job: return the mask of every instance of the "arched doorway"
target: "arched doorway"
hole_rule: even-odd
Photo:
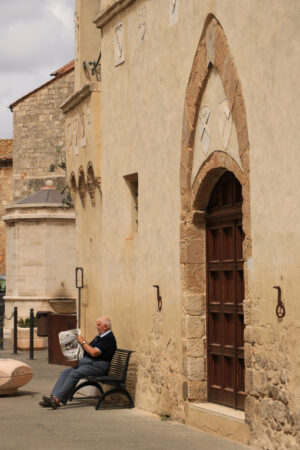
[[[239,409],[244,409],[245,393],[244,344],[244,321],[243,310],[244,288],[244,272],[243,267],[244,263],[242,246],[244,235],[242,227],[242,205],[243,201],[241,185],[232,172],[226,171],[216,184],[212,192],[205,215],[206,221],[207,288],[207,340],[208,400],[214,402]]]

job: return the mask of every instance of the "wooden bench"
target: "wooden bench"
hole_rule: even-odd
[[[125,387],[126,378],[127,374],[130,357],[133,351],[121,349],[117,349],[114,354],[112,361],[111,360],[109,371],[107,375],[97,377],[93,376],[88,377],[77,385],[70,398],[70,402],[72,400],[75,393],[80,389],[87,386],[94,386],[100,391],[101,395],[95,408],[97,410],[99,409],[102,402],[106,397],[114,393],[119,393],[126,396],[129,401],[129,405],[119,405],[121,406],[114,405],[113,408],[134,408],[134,403],[131,396]],[[114,387],[104,392],[101,384],[106,384]]]

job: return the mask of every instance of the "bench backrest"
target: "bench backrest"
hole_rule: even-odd
[[[112,359],[109,370],[108,375],[109,376],[125,381],[127,373],[129,361],[132,351],[121,349],[116,349],[116,350]]]

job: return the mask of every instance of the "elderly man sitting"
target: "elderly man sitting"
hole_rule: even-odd
[[[79,361],[77,366],[66,369],[61,373],[51,393],[50,397],[43,396],[43,401],[39,403],[42,407],[51,407],[55,409],[62,404],[66,404],[79,380],[88,376],[99,376],[107,374],[111,360],[117,347],[116,340],[112,331],[110,319],[106,317],[100,317],[97,321],[96,326],[98,334],[89,344],[85,341],[84,337],[80,335],[77,336],[77,340],[82,346],[84,350],[84,357]]]

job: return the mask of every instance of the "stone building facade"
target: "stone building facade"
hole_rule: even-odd
[[[65,163],[65,118],[58,106],[74,91],[74,60],[50,74],[54,77],[10,105],[14,115],[14,136],[12,186],[12,201],[6,207],[2,217],[6,225],[7,249],[6,310],[9,315],[14,307],[18,306],[18,317],[27,318],[29,311],[32,307],[35,311],[56,311],[52,306],[56,300],[67,303],[72,302],[76,311],[75,262],[75,213],[66,200],[66,192],[62,193],[67,184],[65,170],[55,163]],[[7,333],[13,322],[8,320],[4,325]],[[50,173],[50,165],[56,165],[55,170]]]
[[[68,181],[72,188],[78,218],[77,239],[78,264],[84,268],[85,278],[82,307],[85,332],[92,330],[95,314],[111,315],[119,346],[134,349],[137,374],[135,401],[137,406],[249,444],[258,449],[298,449],[300,444],[300,388],[298,339],[300,335],[297,276],[300,268],[298,153],[297,99],[299,31],[300,8],[297,1],[252,2],[195,0],[108,0],[87,2],[76,0],[76,33],[75,92],[62,106],[66,119]],[[101,47],[101,83],[94,70]]]
[[[11,202],[12,198],[12,177],[13,155],[13,139],[0,139],[0,218],[3,216],[6,206]],[[6,270],[6,238],[5,223],[0,219],[0,274],[5,274]]]
[[[66,206],[63,202],[63,194],[54,187],[53,182],[49,180],[41,190],[14,203],[6,208],[6,214],[1,217],[6,224],[7,258],[5,309],[7,317],[11,317],[14,307],[18,307],[18,317],[27,318],[31,307],[35,311],[52,311],[53,306],[58,302],[62,305],[70,302],[76,312],[76,290],[74,281],[75,265],[75,210]],[[12,320],[5,320],[4,331],[8,334],[12,326]]]
[[[61,157],[65,158],[64,116],[58,106],[74,91],[74,62],[72,61],[53,73],[52,79],[14,102],[10,106],[14,116],[14,156],[13,179],[13,199],[16,201],[37,191],[41,188],[49,177],[49,167],[55,160],[57,151],[62,151]],[[65,184],[65,174],[63,170],[58,170],[50,176],[55,182],[58,189],[63,188]]]

